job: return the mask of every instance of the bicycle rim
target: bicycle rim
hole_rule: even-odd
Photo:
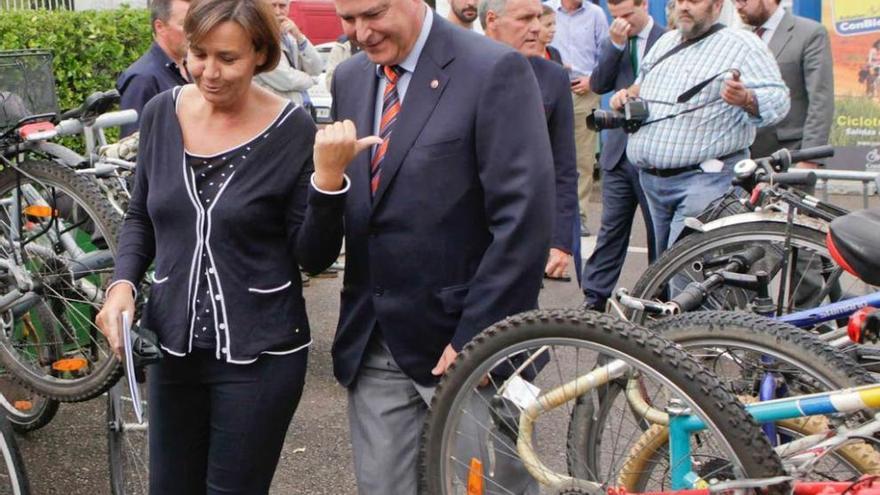
[[[30,491],[29,482],[23,461],[11,426],[5,417],[0,417],[0,461],[0,495],[29,495]]]
[[[123,377],[108,393],[107,411],[108,433],[108,448],[111,490],[114,495],[148,495],[149,479],[148,423],[146,419],[148,412],[146,397],[146,386],[139,384],[145,417],[145,423],[139,424],[136,419],[127,380]]]

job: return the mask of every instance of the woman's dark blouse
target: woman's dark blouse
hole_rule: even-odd
[[[185,355],[194,349],[196,313],[201,301],[205,272],[212,277],[213,306],[220,315],[213,342],[217,358],[236,364],[252,363],[262,353],[284,354],[307,347],[311,341],[298,268],[318,273],[334,262],[342,242],[342,212],[346,195],[323,195],[310,186],[315,126],[304,109],[288,104],[266,129],[242,145],[235,156],[236,163],[213,198],[200,198],[197,182],[185,157],[182,134],[174,106],[180,86],[156,96],[145,108],[141,119],[139,151],[135,185],[119,241],[114,280],[127,280],[137,285],[153,261],[155,273],[142,325],[156,332],[163,349],[173,355]]]

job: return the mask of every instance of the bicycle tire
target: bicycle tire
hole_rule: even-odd
[[[5,468],[0,474],[0,494],[21,495],[27,495],[31,494],[29,481],[24,462],[21,455],[11,423],[2,415],[0,415],[0,457]]]
[[[112,495],[147,495],[149,491],[149,461],[148,420],[142,425],[136,424],[132,407],[125,402],[130,402],[127,379],[123,378],[107,393],[108,454],[111,490]],[[143,397],[145,419],[149,415],[145,395]],[[142,393],[145,387],[141,385]]]
[[[876,379],[846,354],[820,340],[808,332],[778,321],[745,312],[699,311],[675,316],[654,322],[649,328],[686,349],[691,351],[699,347],[718,349],[723,345],[737,344],[737,349],[747,350],[759,355],[770,355],[804,372],[807,376],[796,375],[790,370],[782,370],[796,394],[810,393],[876,383]],[[575,476],[584,476],[587,471],[595,470],[600,461],[597,453],[609,417],[614,417],[608,405],[612,403],[611,397],[622,392],[624,384],[614,382],[598,405],[586,400],[577,401],[572,411],[567,440],[570,458],[569,468]],[[730,383],[738,396],[752,396],[752,391]]]
[[[635,297],[650,299],[665,299],[668,285],[676,274],[682,278],[674,285],[678,291],[690,280],[703,281],[703,276],[694,269],[694,263],[721,254],[729,254],[754,245],[762,245],[766,250],[765,259],[754,264],[749,273],[764,270],[778,276],[788,226],[784,223],[770,222],[753,222],[722,227],[709,231],[690,234],[677,242],[657,259],[634,284],[630,294]],[[840,270],[846,282],[844,289],[848,290],[857,285],[866,285],[844,273],[832,259],[825,244],[825,232],[799,225],[791,225],[791,244],[808,253],[804,259],[818,270]],[[710,293],[702,309],[722,309],[731,310],[746,309],[754,296],[753,292],[722,285]],[[799,308],[816,307],[822,302],[811,299],[799,302]],[[628,316],[635,321],[642,321],[643,315],[631,310]],[[776,289],[771,289],[770,296],[775,301],[778,294]],[[793,298],[789,297],[783,307],[784,312]],[[794,286],[798,287],[807,277],[802,277]],[[831,292],[831,288],[824,285],[823,290]],[[871,290],[859,290],[865,294]]]
[[[734,468],[730,473],[751,478],[773,477],[782,473],[782,465],[759,428],[732,394],[708,371],[679,347],[655,333],[633,324],[602,314],[572,310],[548,310],[524,313],[499,322],[478,335],[464,347],[438,384],[425,422],[420,449],[420,493],[443,495],[448,493],[446,459],[448,434],[454,434],[457,427],[454,416],[461,414],[468,390],[492,375],[486,370],[511,352],[517,353],[530,344],[540,346],[555,339],[578,345],[594,345],[603,351],[599,354],[623,359],[641,373],[650,375],[682,392],[682,400],[706,422],[713,433],[720,435]],[[781,485],[769,488],[771,493],[787,489]],[[724,425],[723,434],[718,425]]]
[[[57,292],[50,297],[47,293],[55,289],[47,288],[43,296],[51,308],[65,333],[62,337],[66,345],[81,345],[69,313],[75,311],[80,326],[85,326],[88,340],[83,346],[88,348],[79,354],[94,353],[100,361],[93,366],[89,361],[85,366],[92,371],[83,377],[63,378],[51,368],[32,363],[26,352],[20,350],[5,332],[0,332],[0,361],[15,379],[27,387],[48,398],[64,402],[78,402],[88,400],[104,393],[119,379],[123,372],[121,365],[106,348],[106,343],[94,326],[94,314],[83,314],[83,309],[93,313],[99,309],[100,301],[83,296],[81,301],[66,302],[68,294]],[[77,224],[84,224],[102,239],[110,253],[114,253],[122,218],[108,202],[91,178],[75,174],[72,170],[51,162],[38,160],[26,160],[13,167],[0,171],[0,198],[15,188],[18,182],[23,180],[35,187],[45,187],[54,194],[61,193],[55,199],[68,198],[74,202],[70,209],[76,212],[77,218],[82,213],[88,216]],[[109,273],[109,267],[102,267],[101,273]],[[83,308],[77,307],[72,310],[74,304],[84,304]],[[67,286],[74,287],[74,281]]]

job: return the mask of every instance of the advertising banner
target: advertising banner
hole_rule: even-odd
[[[823,2],[823,20],[830,36],[834,62],[835,112],[830,141],[837,148],[835,158],[829,162],[829,168],[853,170],[880,171],[880,0],[827,0]]]

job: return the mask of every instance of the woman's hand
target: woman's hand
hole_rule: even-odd
[[[134,294],[131,286],[126,283],[120,283],[113,287],[107,294],[104,304],[96,317],[95,322],[101,332],[108,341],[112,352],[121,360],[123,343],[121,331],[121,316],[123,312],[127,312],[132,319],[135,311]]]
[[[347,167],[357,154],[371,146],[381,144],[383,140],[376,136],[370,136],[358,139],[354,123],[348,120],[327,125],[316,134],[313,156],[315,168],[315,185],[322,191],[336,191],[342,188],[344,180],[343,175]]]

